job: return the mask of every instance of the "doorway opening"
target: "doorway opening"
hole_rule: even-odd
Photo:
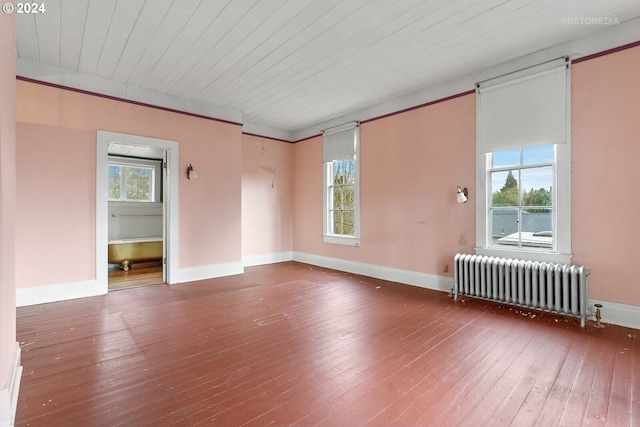
[[[150,147],[109,142],[108,147],[108,285],[109,291],[139,286],[164,283],[164,210],[163,205],[164,161],[166,157],[166,151]]]
[[[96,279],[103,293],[113,290],[158,283],[176,283],[177,263],[177,211],[178,189],[177,181],[178,142],[152,138],[98,131],[96,214]]]

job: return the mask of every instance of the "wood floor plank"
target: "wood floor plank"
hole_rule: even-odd
[[[596,363],[593,380],[585,413],[584,418],[586,425],[606,425],[607,421],[607,414],[609,409],[612,386],[612,382],[618,345],[616,334],[599,341],[599,352],[593,352],[599,355],[595,358],[588,359],[590,363]]]
[[[348,367],[349,361],[360,363],[360,358],[353,358],[352,345],[357,344],[361,346],[365,346],[369,345],[368,339],[366,335],[360,335],[368,330],[370,334],[371,325],[357,321],[352,324],[346,320],[349,317],[343,316],[341,321],[342,325],[335,324],[337,329],[335,332],[339,339],[337,340],[334,339],[326,345],[331,345],[332,347],[323,346],[323,350],[329,355],[327,361],[334,364],[343,373],[342,378],[344,381],[344,372]],[[345,349],[345,355],[347,358],[347,362],[341,357],[339,351]],[[313,365],[310,368],[317,366],[321,363],[319,359],[313,361]],[[341,333],[346,329],[348,334]],[[324,324],[322,329],[326,329],[326,324]],[[337,350],[333,351],[334,345]]]
[[[633,427],[640,427],[640,343],[638,331],[632,330],[623,331],[628,337],[631,350],[630,355],[632,362],[632,370],[629,378],[632,384],[630,402],[631,400],[631,409],[630,413],[631,425]],[[626,396],[622,396],[621,399],[626,401]],[[622,375],[629,374],[622,371]]]
[[[596,334],[592,334],[586,336],[582,341],[587,350],[587,355],[579,361],[579,368],[573,383],[565,400],[565,405],[557,423],[559,426],[569,425],[577,420],[584,420],[591,392],[593,381],[596,374],[596,362],[600,351],[599,344],[601,337]]]
[[[17,334],[22,350],[23,374],[15,426],[103,426],[322,425],[379,426],[402,425],[438,426],[559,425],[638,425],[640,386],[640,334],[635,330],[607,325],[605,329],[580,328],[575,320],[466,298],[456,303],[443,293],[292,262],[247,268],[245,274],[182,284],[136,287],[97,297],[17,308]]]
[[[342,414],[338,420],[346,425],[354,423],[349,419],[352,413],[361,416],[361,410],[354,411],[355,407],[349,400],[355,389],[361,389],[360,393],[367,394],[367,399],[354,398],[356,405],[365,402],[373,407],[375,399],[381,397],[387,400],[394,391],[391,384],[383,384],[390,376],[406,378],[407,374],[398,371],[410,371],[413,360],[417,360],[428,351],[429,345],[434,346],[443,339],[438,339],[439,331],[434,325],[426,325],[422,328],[406,335],[416,337],[406,340],[389,341],[383,338],[378,342],[364,341],[360,347],[376,357],[358,358],[349,357],[350,363],[334,363],[329,358],[324,366],[317,366],[310,374],[308,380],[299,385],[311,383],[322,388],[318,390],[302,386],[289,391],[281,396],[287,400],[283,405],[273,408],[262,416],[250,421],[255,425],[272,423],[279,424],[296,424],[305,425],[323,421],[323,414]],[[290,411],[312,400],[318,409],[309,417],[292,418]],[[338,401],[340,406],[347,406],[347,411],[326,406],[333,402],[331,397],[340,392],[344,393]],[[371,389],[384,388],[385,393],[370,393]],[[389,334],[397,336],[393,330],[388,330]],[[325,389],[330,389],[331,393],[321,393]],[[417,378],[414,372],[408,374]],[[385,335],[375,334],[380,337]]]
[[[628,421],[629,414],[633,413],[633,399],[630,401],[620,397],[629,395],[633,396],[633,378],[628,375],[633,371],[632,341],[626,334],[621,333],[618,340],[613,367],[613,372],[611,380],[611,388],[609,398],[609,403],[606,418],[607,421],[613,425],[622,425]]]
[[[481,347],[487,347],[488,352],[478,353],[484,356],[472,365],[464,366],[457,379],[447,384],[448,388],[456,385],[454,394],[449,393],[448,398],[452,398],[456,401],[461,403],[455,413],[427,414],[423,412],[418,419],[425,423],[436,425],[448,424],[453,425],[464,424],[464,422],[475,421],[479,416],[484,415],[484,411],[478,411],[479,406],[490,391],[527,346],[531,338],[525,334],[522,334],[520,328],[515,328],[501,335],[499,339],[495,339],[483,344],[478,350],[486,350]],[[437,402],[447,403],[437,396],[437,390],[433,391]]]
[[[478,425],[509,426],[516,412],[523,402],[532,386],[534,373],[540,370],[540,362],[546,356],[547,348],[539,344],[539,336],[536,332],[522,349],[517,358],[512,361],[495,383],[490,391],[486,392],[477,406],[482,408],[482,412],[476,410],[472,421]]]

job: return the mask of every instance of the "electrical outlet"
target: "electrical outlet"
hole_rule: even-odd
[[[447,264],[446,263],[443,269],[443,272],[448,272],[449,270],[449,265]]]
[[[459,235],[458,245],[461,246],[465,246],[467,243],[466,239],[463,233]]]

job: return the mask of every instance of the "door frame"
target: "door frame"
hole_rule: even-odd
[[[179,182],[179,143],[175,141],[97,130],[96,178],[96,282],[101,294],[108,293],[108,146],[110,142],[126,145],[149,147],[165,151],[166,155],[166,162],[163,205],[165,230],[164,231],[164,251],[166,258],[166,263],[164,267],[164,278],[167,283],[172,284],[178,283],[178,261],[179,235],[178,230]]]

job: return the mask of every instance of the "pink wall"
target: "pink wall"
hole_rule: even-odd
[[[572,232],[574,263],[586,265],[592,268],[589,296],[593,298],[640,306],[640,288],[635,270],[638,255],[640,199],[635,195],[638,181],[638,161],[640,154],[640,47],[636,47],[576,64],[572,73],[572,158],[573,162],[572,191]]]
[[[6,393],[7,382],[16,344],[16,312],[14,250],[15,235],[14,231],[15,209],[15,144],[15,56],[14,15],[2,13],[0,17],[0,72],[0,228],[0,393]],[[0,396],[0,408],[3,409],[3,400]],[[7,414],[0,414],[1,418]]]
[[[294,145],[294,181],[293,234],[293,246],[295,251],[319,255],[323,253],[322,235],[323,231],[322,195],[323,187],[322,181],[323,177],[322,163],[322,141],[321,136],[298,142]]]
[[[289,143],[243,134],[242,151],[242,257],[291,251],[293,247],[293,145]]]
[[[18,143],[16,149],[17,178],[18,186],[16,206],[19,218],[16,224],[16,258],[17,262],[16,283],[21,286],[53,283],[51,277],[61,276],[67,282],[79,281],[95,277],[95,163],[87,160],[96,158],[96,144],[86,143],[96,137],[93,131],[30,124],[19,122],[16,129]]]
[[[475,208],[472,196],[469,203],[460,206],[455,200],[457,184],[474,189],[475,165],[475,96],[468,95],[363,124],[361,130],[361,246],[354,247],[322,243],[322,140],[318,137],[295,144],[295,159],[294,249],[301,252],[438,275],[452,276],[451,262],[456,252],[473,250],[475,235]],[[446,264],[450,267],[448,273],[443,271]]]
[[[242,136],[240,127],[18,81],[17,104],[19,170],[16,269],[19,287],[92,279],[91,260],[85,249],[94,238],[94,208],[90,206],[91,184],[95,179],[95,129],[180,140],[181,168],[192,162],[200,175],[194,182],[180,177],[180,237],[183,243],[180,248],[180,268],[239,261],[243,257],[291,250],[425,273],[452,276],[442,270],[456,252],[473,250],[475,231],[475,159],[475,98],[471,94],[363,124],[361,128],[362,239],[360,248],[322,243],[322,145],[319,136],[291,146],[263,138]],[[573,241],[574,263],[591,266],[590,298],[640,305],[640,290],[633,281],[634,242],[640,226],[634,220],[640,204],[625,194],[636,180],[633,163],[638,156],[640,85],[636,75],[640,65],[640,46],[576,64],[573,70]],[[52,209],[54,223],[69,228],[65,215],[73,218],[78,235],[66,254],[54,251],[54,242],[47,242],[42,251],[55,254],[47,265],[62,265],[75,257],[87,262],[76,271],[58,268],[33,272],[28,252],[40,240],[31,232],[50,219],[45,212],[37,213],[36,200],[50,201],[56,196],[42,193],[42,189],[51,187],[51,164],[81,163],[74,176],[66,171],[54,179],[56,184],[71,186],[78,194],[71,196],[72,209]],[[455,204],[455,185],[467,186],[472,192],[469,204]],[[62,232],[41,230],[49,241]],[[47,141],[41,155],[35,154],[41,141]],[[273,175],[275,170],[274,188],[269,190]]]
[[[95,164],[96,130],[103,130],[179,141],[180,173],[179,233],[180,237],[179,268],[205,266],[241,261],[241,189],[242,135],[240,126],[160,110],[25,82],[17,81],[16,118],[19,130],[17,168],[21,171],[17,187],[20,208],[16,225],[16,238],[19,243],[16,262],[17,287],[24,287],[95,279],[93,253],[86,252],[95,239],[95,188]],[[72,243],[65,246],[69,252],[57,249],[59,234],[64,234],[73,227]],[[76,191],[66,191],[63,195],[49,194],[52,182],[69,186]],[[48,221],[52,221],[63,229],[54,231],[42,230],[45,240],[31,231],[41,229]],[[198,172],[198,180],[186,179],[186,167],[191,162]],[[30,252],[36,246],[39,254],[48,253],[48,259],[34,259]],[[35,262],[44,262],[49,268],[33,268]],[[53,177],[55,165],[63,165],[59,175]],[[48,205],[37,207],[38,201],[46,201]],[[78,265],[64,269],[71,262]],[[56,200],[54,208],[49,204]]]
[[[452,275],[441,271],[457,252],[472,252],[475,244],[475,196],[475,96],[469,95],[363,124],[361,130],[361,188],[362,232],[361,247],[349,247],[322,243],[322,141],[319,137],[295,143],[294,164],[294,250],[307,253],[439,275]],[[640,306],[640,291],[634,271],[640,225],[636,218],[640,209],[640,199],[633,196],[637,175],[637,160],[640,156],[638,113],[640,109],[640,46],[575,64],[572,76],[572,233],[573,263],[591,268],[589,298]],[[467,186],[472,192],[469,203],[462,205],[455,204],[455,185]]]

